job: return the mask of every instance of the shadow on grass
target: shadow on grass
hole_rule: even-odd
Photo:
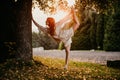
[[[107,61],[107,67],[116,68],[116,69],[120,69],[120,60],[116,60],[114,61]]]

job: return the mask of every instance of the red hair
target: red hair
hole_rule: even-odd
[[[47,24],[49,27],[51,36],[52,35],[54,35],[55,27],[55,22],[54,18],[50,17],[48,17],[46,21],[46,23],[49,23]]]

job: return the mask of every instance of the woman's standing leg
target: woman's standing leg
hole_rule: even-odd
[[[68,67],[68,63],[70,51],[71,45],[70,45],[66,47],[65,48],[66,55],[65,60],[65,67],[63,68],[67,69]]]

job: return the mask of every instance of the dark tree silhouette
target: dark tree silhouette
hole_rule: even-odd
[[[32,0],[1,0],[0,5],[1,5],[0,8],[0,20],[1,18],[0,27],[0,55],[1,59],[0,57],[0,62],[2,62],[9,58],[14,58],[26,61],[28,61],[32,60],[32,38],[31,21],[31,14],[32,4]]]

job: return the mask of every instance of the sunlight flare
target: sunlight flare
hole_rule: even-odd
[[[73,6],[75,4],[75,0],[67,0],[68,4],[69,7]]]

